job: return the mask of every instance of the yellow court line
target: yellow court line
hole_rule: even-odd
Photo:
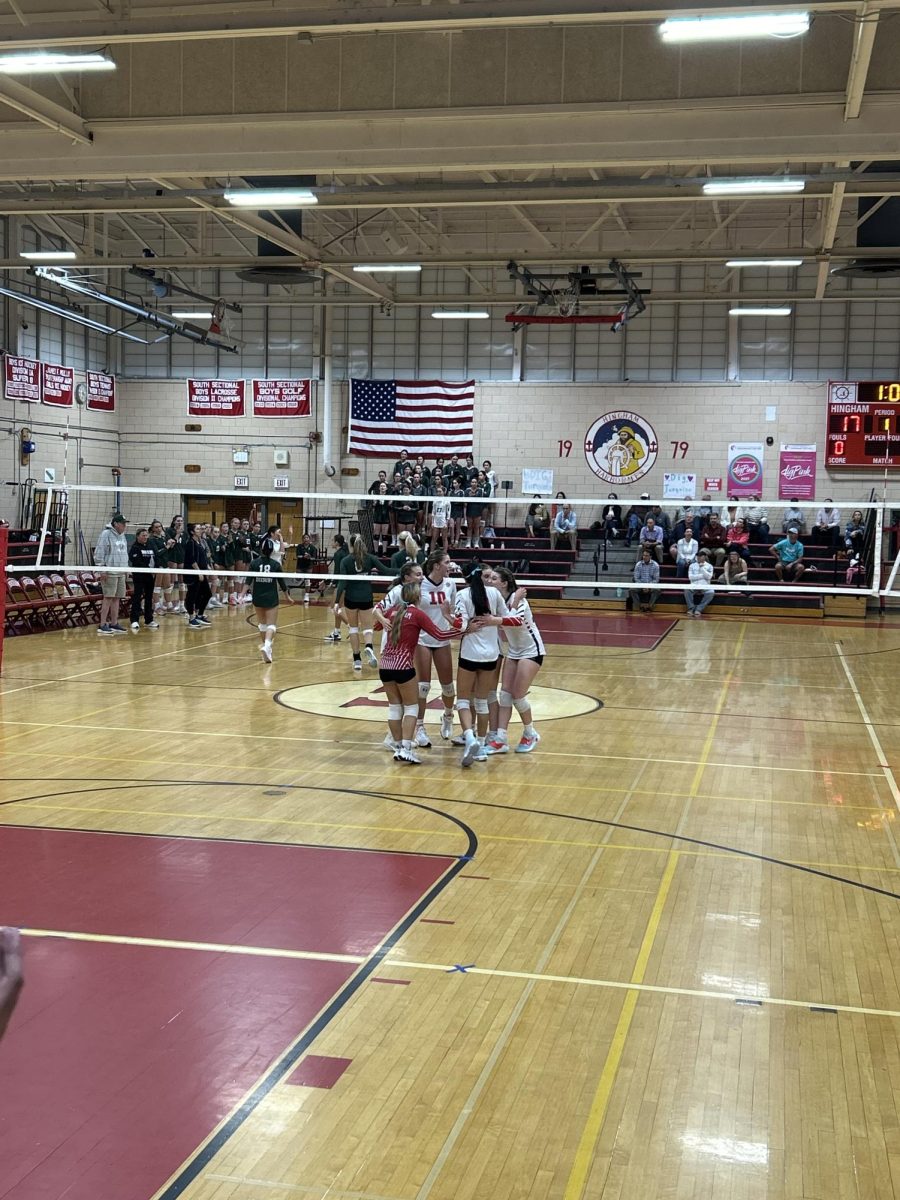
[[[762,1006],[806,1009],[824,1007],[842,1013],[900,1019],[900,1010],[842,1004],[822,999],[810,1000],[749,996],[741,993],[646,983],[632,979],[618,980],[472,966],[465,972],[470,975],[615,990],[649,994],[735,1002],[748,999],[759,1000]],[[362,964],[368,956],[208,942],[87,933],[78,931],[22,928],[22,936],[34,938],[54,938],[68,941],[183,950],[251,957]],[[378,969],[452,974],[454,964],[424,962],[386,956]]]

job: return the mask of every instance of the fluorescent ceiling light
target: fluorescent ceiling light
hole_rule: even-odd
[[[315,193],[309,189],[299,188],[243,188],[225,190],[223,194],[226,201],[233,206],[260,209],[283,209],[318,204],[318,199]]]
[[[781,317],[791,315],[792,309],[789,305],[784,307],[737,307],[729,309],[729,316],[756,316],[771,317],[776,316]]]
[[[400,262],[396,263],[383,263],[357,264],[352,267],[352,271],[356,273],[369,273],[382,272],[386,273],[421,272],[422,268],[421,264],[417,263],[411,263]]]
[[[726,267],[733,268],[769,267],[773,268],[784,267],[800,267],[803,263],[803,259],[734,259],[726,261]]]
[[[740,195],[798,193],[805,190],[805,181],[783,177],[774,178],[770,177],[761,179],[733,179],[713,180],[703,184],[702,190],[705,195]]]
[[[68,71],[99,71],[116,69],[116,63],[106,54],[98,52],[66,53],[62,51],[30,51],[25,53],[0,55],[0,74],[17,75],[26,75],[44,73],[58,73]]]
[[[686,43],[713,40],[731,40],[767,37],[786,38],[798,36],[807,32],[810,24],[810,14],[805,11],[776,13],[756,13],[745,15],[668,18],[659,27],[661,38],[668,43]]]
[[[86,315],[12,289],[0,286],[0,294],[8,297],[20,303],[40,310],[104,334],[119,336],[127,340],[147,345],[146,341],[140,337],[92,319]]]
[[[169,314],[176,319],[201,320],[212,320],[213,314],[208,311],[173,311]]]
[[[438,319],[458,319],[465,320],[488,319],[490,315],[488,311],[482,310],[432,310],[431,317]]]
[[[19,252],[19,257],[30,261],[49,262],[71,261],[77,258],[76,252],[69,250],[46,250],[44,251]]]

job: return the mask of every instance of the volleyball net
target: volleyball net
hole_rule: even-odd
[[[368,552],[375,554],[381,542],[397,546],[396,519],[380,525],[388,535],[379,539],[376,501],[369,492],[255,492],[250,495],[121,486],[48,484],[36,490],[28,542],[10,553],[6,572],[13,575],[67,571],[136,574],[169,571],[188,577],[196,572],[179,565],[177,550],[167,566],[142,567],[99,565],[94,557],[98,539],[115,514],[123,515],[128,546],[139,532],[158,521],[165,533],[174,528],[179,538],[185,538],[188,524],[196,524],[213,539],[226,521],[230,539],[235,518],[243,536],[250,532],[254,549],[270,527],[279,527],[284,544],[283,573],[288,585],[359,580],[359,574],[343,575],[328,567],[335,535],[360,535]],[[678,574],[668,543],[660,552],[660,579],[651,583],[634,579],[634,565],[640,557],[640,531],[633,528],[630,547],[625,548],[627,499],[611,524],[609,501],[591,495],[546,502],[547,518],[553,505],[569,504],[577,519],[576,546],[566,533],[557,533],[552,550],[548,527],[526,522],[534,496],[498,496],[461,502],[458,528],[464,543],[449,548],[455,574],[462,578],[474,559],[488,567],[507,566],[533,595],[543,598],[621,599],[636,591],[684,592],[692,581]],[[723,546],[712,550],[713,589],[733,594],[862,596],[900,599],[894,506],[890,501],[839,502],[840,523],[829,532],[813,529],[820,501],[803,504],[804,520],[798,524],[804,570],[797,582],[787,562],[783,581],[776,578],[772,544],[781,538],[786,501],[761,499],[742,503],[768,510],[769,537],[751,541],[741,556],[749,561],[747,583],[723,580]],[[726,526],[741,501],[696,501],[649,497],[638,502],[647,516],[658,505],[673,530],[685,506],[704,519],[712,509]],[[409,530],[421,551],[443,544],[443,530],[432,531],[433,497],[409,497],[422,510]],[[239,567],[210,561],[207,576],[254,578],[246,552]],[[470,511],[480,503],[487,512],[477,545],[466,545]],[[862,517],[862,532],[848,540],[845,529],[855,512]],[[372,574],[372,583],[383,587],[389,579]],[[392,511],[398,496],[382,497]],[[390,571],[389,556],[383,555],[383,568]]]

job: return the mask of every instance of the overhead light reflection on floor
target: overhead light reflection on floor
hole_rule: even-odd
[[[703,986],[712,990],[733,993],[740,996],[750,998],[768,998],[770,994],[768,983],[762,980],[724,974],[718,974],[710,972],[704,972],[701,977]]]
[[[726,1137],[691,1133],[681,1134],[681,1141],[685,1150],[694,1152],[698,1156],[713,1158],[720,1162],[738,1165],[749,1165],[764,1166],[768,1164],[769,1154],[768,1144],[764,1142],[755,1142]]]

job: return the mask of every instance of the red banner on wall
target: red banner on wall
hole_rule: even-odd
[[[71,407],[74,403],[74,371],[70,368],[53,364],[42,363],[42,402],[47,405],[63,407]]]
[[[116,381],[114,376],[98,372],[86,371],[86,377],[87,395],[86,406],[88,410],[111,412],[115,410],[116,388]]]
[[[252,383],[253,395],[253,415],[260,417],[297,417],[310,415],[310,383],[309,379],[299,380],[270,380],[254,379]]]
[[[188,415],[195,417],[241,417],[245,415],[245,380],[198,380],[188,379],[187,383]]]
[[[817,455],[816,445],[782,445],[780,450],[779,471],[779,499],[788,500],[795,498],[799,500],[812,500],[815,495],[816,463]]]
[[[19,399],[38,404],[41,398],[41,365],[40,361],[9,355],[5,355],[5,366],[4,396],[8,399]]]

